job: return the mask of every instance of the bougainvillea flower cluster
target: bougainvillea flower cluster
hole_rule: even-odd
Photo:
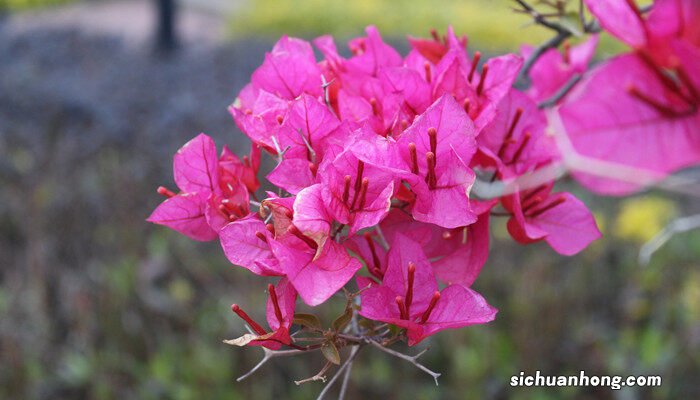
[[[468,52],[466,37],[457,37],[452,30],[428,39],[409,38],[411,49],[405,57],[386,43],[374,27],[367,27],[366,36],[349,41],[349,58],[341,55],[331,37],[323,36],[311,42],[289,37],[280,38],[229,109],[237,126],[252,141],[251,153],[241,158],[225,146],[219,153],[212,138],[202,133],[183,146],[174,157],[175,191],[161,186],[157,191],[166,198],[148,219],[200,241],[219,240],[227,258],[235,265],[277,281],[268,285],[267,329],[235,304],[231,309],[246,322],[252,332],[232,342],[278,349],[283,346],[298,347],[290,335],[298,321],[310,321],[294,313],[298,298],[309,306],[318,306],[344,290],[363,319],[398,326],[412,346],[440,330],[490,322],[497,312],[471,287],[489,258],[489,226],[495,218],[505,218],[508,233],[521,244],[543,241],[561,255],[575,255],[601,236],[591,212],[572,194],[555,190],[553,181],[520,188],[518,178],[563,160],[542,110],[542,102],[557,95],[577,75],[583,78],[553,104],[577,153],[664,175],[700,160],[700,5],[690,0],[658,0],[647,14],[631,0],[585,1],[601,27],[633,49],[588,70],[598,40],[595,35],[578,45],[544,51],[529,70],[530,86],[523,92],[512,87],[524,65],[520,55],[510,54],[483,60],[479,52]],[[640,189],[640,184],[573,171],[584,186],[601,193],[624,194]],[[516,189],[495,198],[478,198],[470,194],[476,180],[512,183]],[[260,182],[259,177],[263,153],[275,164]],[[536,50],[525,46],[521,53],[529,58]],[[317,61],[313,45],[324,58]]]
[[[569,193],[553,191],[553,181],[489,200],[469,195],[478,175],[485,180],[511,181],[561,159],[554,140],[546,131],[546,118],[536,103],[589,62],[595,42],[571,50],[571,61],[554,76],[543,72],[533,79],[537,85],[527,93],[512,88],[524,61],[513,54],[483,60],[479,52],[468,52],[465,39],[448,30],[445,36],[428,39],[410,38],[411,51],[404,57],[383,41],[375,27],[368,27],[365,36],[349,41],[350,58],[341,57],[331,37],[321,37],[312,42],[325,58],[316,60],[311,42],[285,36],[278,41],[229,109],[238,128],[253,142],[251,154],[240,159],[225,147],[219,155],[212,138],[200,133],[175,154],[174,174],[179,193],[160,187],[158,191],[167,198],[148,220],[169,227],[197,240],[219,240],[229,261],[255,274],[280,279],[276,285],[270,284],[267,311],[268,330],[235,304],[232,308],[252,330],[234,344],[262,345],[272,349],[294,345],[290,337],[297,295],[308,306],[318,306],[343,289],[356,293],[360,317],[404,328],[410,346],[441,330],[493,321],[497,310],[471,287],[486,263],[489,251],[489,224],[493,218],[506,217],[509,234],[519,243],[546,242],[556,253],[574,255],[600,236],[594,218],[584,204]],[[268,155],[275,165],[265,176],[264,193],[257,178],[262,152]],[[559,66],[562,59],[553,54],[546,63]]]

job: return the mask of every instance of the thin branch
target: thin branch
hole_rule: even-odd
[[[700,214],[676,219],[670,223],[660,232],[653,238],[642,246],[639,253],[639,260],[640,264],[645,265],[649,263],[652,256],[657,251],[675,235],[679,233],[683,233],[691,230],[700,228]]]
[[[538,106],[540,108],[548,108],[556,105],[563,97],[567,95],[574,86],[581,80],[582,76],[581,74],[575,74],[572,78],[567,81],[556,93],[549,98],[539,103]]]
[[[568,29],[559,24],[547,20],[545,16],[541,14],[525,1],[523,0],[514,0],[522,7],[522,11],[528,14],[533,18],[534,22],[538,24],[560,33],[565,32],[571,34]]]
[[[338,400],[344,400],[348,387],[350,379],[353,363],[354,362],[350,361],[344,372],[343,379],[341,386],[341,388],[339,393]]]
[[[370,339],[371,340],[367,340],[368,343],[380,350],[395,357],[402,359],[412,364],[416,367],[423,371],[432,376],[435,381],[437,387],[438,383],[438,379],[441,375],[441,373],[438,373],[431,370],[418,362],[417,359],[421,356],[426,352],[427,352],[428,348],[425,349],[414,356],[410,356],[396,351],[388,348],[375,341]]]
[[[309,141],[304,135],[304,134],[301,129],[297,129],[297,132],[302,140],[307,149],[308,152],[311,158],[311,162],[315,164],[316,162],[316,153],[309,142]]]
[[[557,34],[546,42],[537,47],[524,63],[522,68],[519,73],[517,80],[519,82],[529,82],[529,72],[539,58],[549,49],[558,47],[560,45],[573,34],[567,30],[557,30]]]
[[[317,400],[322,400],[325,395],[326,395],[340,375],[350,366],[357,355],[362,345],[356,345],[358,346],[353,346],[350,354],[348,358],[339,368],[333,376],[328,382],[322,391],[318,394]]]
[[[319,381],[319,380],[325,383],[326,381],[326,376],[324,375],[329,368],[331,367],[332,363],[328,361],[327,361],[320,371],[316,374],[314,376],[297,381],[294,382],[298,386],[302,384],[310,382]]]
[[[328,87],[335,81],[335,77],[330,81],[326,81],[325,75],[321,74],[322,83],[322,87],[324,94],[324,100],[326,105],[333,115],[337,117],[336,113],[331,104],[330,99]]]
[[[260,347],[264,350],[264,355],[260,362],[254,366],[251,370],[246,373],[238,378],[237,377],[237,382],[240,382],[247,378],[253,374],[261,367],[271,359],[279,357],[292,356],[302,354],[308,351],[296,350],[286,350],[274,351],[269,349],[265,347]]]

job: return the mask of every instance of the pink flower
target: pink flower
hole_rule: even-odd
[[[391,204],[391,199],[395,189],[395,183],[398,179],[391,172],[373,163],[369,159],[356,155],[351,148],[339,154],[333,161],[327,163],[320,171],[322,186],[321,196],[325,207],[335,221],[349,225],[349,235],[354,235],[358,230],[373,226],[380,222],[389,211]]]
[[[676,40],[684,41],[695,47],[700,47],[700,29],[697,24],[700,19],[700,4],[695,0],[656,0],[646,19],[637,4],[632,0],[586,0],[587,7],[596,18],[604,29],[628,45],[651,59],[657,64],[666,67],[673,67],[677,65],[678,60],[673,47]]]
[[[598,35],[593,35],[580,45],[570,47],[565,43],[563,54],[553,48],[546,51],[538,58],[529,71],[531,86],[527,92],[532,98],[538,102],[544,101],[552,97],[564,87],[575,75],[582,74],[588,69],[588,65],[594,55],[598,41]],[[530,46],[523,46],[521,52],[524,58],[529,58],[535,50]]]
[[[465,112],[451,96],[443,96],[421,115],[414,122],[400,137],[396,143],[398,150],[395,168],[404,171],[404,180],[408,182],[416,197],[411,214],[419,221],[433,223],[447,228],[451,228],[468,225],[476,221],[476,217],[470,209],[468,193],[474,181],[474,173],[468,168],[467,164],[476,150],[475,135],[475,127]]]
[[[446,94],[454,97],[474,121],[475,125],[480,128],[486,125],[492,119],[501,100],[510,92],[522,65],[522,58],[516,55],[508,55],[491,58],[483,66],[481,72],[476,69],[481,57],[480,53],[476,52],[470,61],[463,49],[451,49],[434,68],[431,74],[431,82],[434,100]]]
[[[304,40],[283,36],[275,45],[270,53],[266,54],[264,63],[252,75],[252,84],[265,91],[287,100],[292,100],[305,93],[319,97],[322,93],[320,74],[320,69],[317,65],[311,45]]]
[[[469,226],[447,229],[435,225],[415,221],[404,212],[397,210],[392,211],[382,222],[381,228],[388,242],[393,242],[397,235],[404,235],[417,243],[422,247],[433,266],[436,276],[442,281],[450,284],[455,283],[468,287],[474,282],[487,260],[489,251],[489,211],[497,200],[494,200],[477,210],[478,220]],[[386,254],[381,247],[375,246],[376,250],[372,254],[377,253],[381,267],[380,272],[384,272],[386,268]],[[361,246],[359,252],[366,261],[367,251]]]
[[[341,127],[340,123],[327,106],[312,96],[304,94],[293,102],[280,127],[278,140],[281,149],[287,149],[282,158],[281,162],[267,177],[270,182],[294,194],[313,184],[317,181],[317,171],[325,153],[325,142],[335,131]]]
[[[219,234],[220,240],[224,253],[230,262],[247,269],[256,274],[265,276],[284,275],[284,271],[270,248],[269,242],[274,239],[274,228],[270,229],[255,215],[251,215],[228,224],[222,228]]]
[[[632,47],[634,52],[613,58],[591,71],[567,98],[560,110],[562,120],[575,149],[581,155],[622,165],[631,169],[621,171],[621,179],[609,178],[581,172],[574,175],[585,186],[595,192],[614,195],[628,194],[665,177],[669,173],[700,162],[700,137],[697,133],[700,122],[700,82],[696,73],[700,68],[700,6],[695,0],[662,0],[655,2],[648,16],[644,16],[634,1],[618,0],[587,1],[587,5],[605,29]]]
[[[414,38],[409,36],[408,40],[414,51],[421,55],[421,56],[432,64],[437,64],[448,51],[452,49],[464,49],[467,45],[467,37],[464,36],[457,38],[451,26],[447,29],[447,34],[441,38],[436,30],[431,30],[431,39]]]
[[[687,77],[678,81],[662,78],[665,72],[636,54],[629,54],[616,57],[592,71],[588,77],[575,88],[559,111],[566,130],[577,153],[589,157],[616,163],[639,169],[655,180],[659,180],[669,173],[700,162],[700,137],[697,133],[700,125],[700,96],[700,85],[684,71],[700,60],[700,52],[691,48],[685,53],[679,53],[685,64],[678,69],[679,75]],[[619,180],[579,172],[574,175],[585,187],[596,192],[614,195],[623,195],[638,190],[653,181],[635,182],[636,175],[629,176],[628,180]]]
[[[245,179],[253,186],[256,182],[249,178],[255,175],[258,166],[248,161],[242,162],[226,148],[220,161],[216,154],[216,147],[213,140],[205,134],[200,134],[182,147],[174,157],[174,179],[181,192],[176,194],[161,186],[157,191],[168,198],[158,206],[147,220],[151,222],[167,226],[196,240],[204,241],[216,239],[220,229],[228,222],[244,217],[249,214],[249,199],[248,190],[241,178]]]
[[[263,201],[263,205],[269,208],[274,222],[266,225],[254,216],[228,224],[221,232],[221,243],[226,255],[231,262],[246,268],[259,275],[282,275],[287,277],[306,304],[314,306],[322,303],[344,286],[361,267],[358,260],[350,256],[342,245],[328,239],[332,220],[325,210],[321,199],[320,184],[302,190],[294,199],[273,197]]]
[[[229,107],[229,112],[233,117],[238,127],[254,144],[262,147],[272,154],[276,154],[276,149],[272,137],[277,137],[283,119],[286,114],[289,107],[289,102],[270,93],[256,88],[253,84],[248,84],[240,93],[235,103]]]
[[[293,323],[297,293],[286,278],[282,278],[278,283],[276,287],[271,284],[268,285],[268,297],[266,309],[266,318],[270,328],[269,332],[256,322],[235,303],[231,307],[233,312],[246,322],[250,328],[255,333],[246,335],[238,339],[228,342],[236,345],[263,346],[273,350],[277,350],[283,346],[292,344],[289,331]]]
[[[430,264],[419,244],[399,234],[394,241],[388,255],[388,266],[381,285],[375,285],[371,279],[358,277],[358,285],[362,288],[369,287],[361,293],[361,306],[360,315],[370,319],[389,323],[407,329],[408,344],[412,346],[429,336],[442,330],[490,322],[494,319],[497,310],[492,307],[477,293],[461,285],[451,285],[440,291]]]
[[[564,255],[572,255],[579,252],[601,236],[593,216],[582,202],[569,193],[551,193],[553,184],[547,184],[534,189],[525,190],[502,199],[503,206],[512,213],[512,217],[508,220],[507,228],[512,237],[517,241],[524,244],[544,240],[557,252]]]
[[[545,134],[546,118],[535,102],[526,95],[513,89],[502,101],[493,120],[487,124],[477,137],[477,142],[479,147],[478,154],[471,163],[484,167],[495,167],[495,178],[504,179],[512,178],[534,170],[559,158],[558,150],[553,139]]]

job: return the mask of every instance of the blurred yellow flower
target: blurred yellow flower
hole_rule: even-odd
[[[676,209],[675,205],[672,201],[659,197],[647,196],[645,197],[633,198],[623,201],[620,208],[620,212],[617,216],[613,233],[616,237],[627,240],[643,243],[651,239],[662,230],[665,226],[676,214]]]

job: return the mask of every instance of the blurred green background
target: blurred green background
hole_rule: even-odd
[[[405,49],[404,34],[427,36],[431,26],[443,31],[448,23],[469,36],[471,46],[489,54],[518,49],[522,42],[539,43],[548,33],[528,24],[528,17],[511,12],[511,2],[479,0],[432,2],[421,0],[333,2],[181,0],[178,11],[179,48],[174,51],[156,51],[154,2],[0,0],[0,285],[0,399],[309,399],[321,390],[320,382],[296,387],[292,381],[314,375],[324,362],[318,354],[275,360],[243,383],[234,380],[259,361],[261,350],[231,348],[220,341],[239,336],[244,328],[228,307],[236,301],[260,319],[266,281],[228,264],[217,243],[194,243],[164,228],[148,225],[144,220],[161,199],[153,191],[160,184],[172,185],[171,157],[181,144],[203,130],[243,154],[247,146],[225,110],[281,33],[311,38],[325,32],[337,34],[339,47],[346,38],[361,35],[365,24],[377,24],[386,39]],[[700,399],[700,231],[677,236],[645,266],[636,263],[639,248],[675,216],[700,212],[697,199],[652,192],[625,199],[605,199],[586,194],[572,182],[563,181],[561,187],[575,192],[594,210],[606,237],[576,257],[560,257],[543,244],[521,247],[509,240],[503,219],[493,219],[491,256],[475,286],[500,311],[495,323],[440,334],[430,340],[424,364],[444,374],[437,389],[429,377],[404,362],[365,348],[356,360],[348,399]],[[548,374],[662,375],[662,388],[510,388],[510,376],[537,371]],[[600,55],[619,50],[608,41]]]

